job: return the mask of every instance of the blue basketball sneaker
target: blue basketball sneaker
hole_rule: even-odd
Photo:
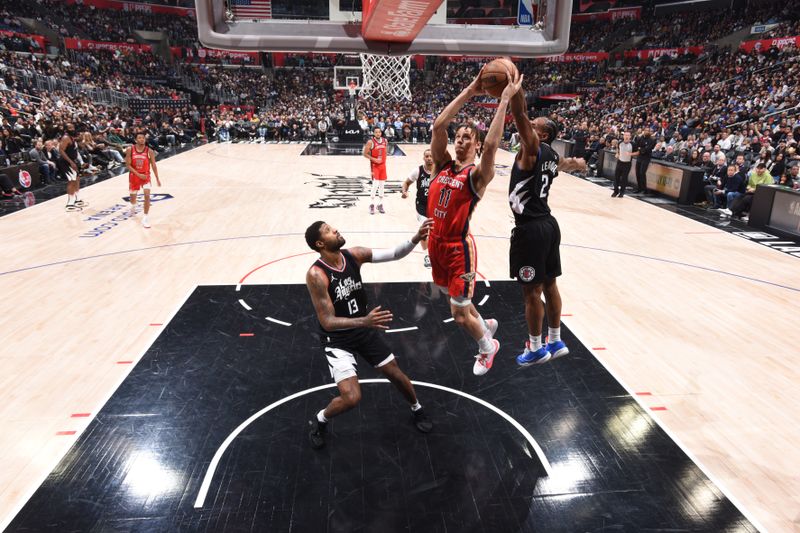
[[[569,349],[562,340],[561,340],[546,344],[547,350],[551,355],[551,359],[555,359],[563,356],[569,354]]]
[[[528,366],[534,364],[541,364],[546,362],[551,359],[551,354],[544,345],[538,351],[530,351],[530,342],[526,340],[524,352],[516,358],[518,365],[523,366]]]

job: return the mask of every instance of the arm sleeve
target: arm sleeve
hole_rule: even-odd
[[[416,245],[409,240],[397,245],[394,249],[372,249],[372,262],[375,263],[387,262],[401,259],[409,254],[414,249]]]
[[[408,177],[408,180],[413,183],[417,181],[419,177],[419,168],[415,168]]]

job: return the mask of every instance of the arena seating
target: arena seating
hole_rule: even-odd
[[[210,59],[197,53],[194,22],[189,16],[137,14],[67,4],[61,0],[7,0],[0,11],[0,64],[4,89],[0,106],[3,117],[2,157],[26,153],[38,139],[55,141],[67,121],[78,121],[85,132],[113,133],[115,140],[129,142],[133,126],[148,129],[154,149],[204,138],[231,141],[283,141],[320,139],[319,121],[327,122],[328,136],[335,135],[344,120],[333,83],[333,68],[341,56],[286,54],[280,68],[265,66],[231,68],[226,58]],[[800,24],[784,2],[764,2],[756,9],[740,12],[692,12],[660,17],[645,9],[640,20],[574,24],[569,53],[606,52],[637,36],[637,49],[698,45],[705,47],[678,57],[612,56],[610,61],[551,62],[534,60],[517,62],[526,77],[530,104],[540,107],[539,97],[553,92],[576,94],[577,98],[547,110],[562,124],[562,135],[569,138],[586,122],[590,147],[609,145],[625,131],[651,127],[664,145],[673,145],[674,157],[690,161],[695,148],[699,154],[721,142],[729,156],[742,151],[752,161],[767,147],[773,160],[778,158],[780,139],[786,140],[779,169],[797,160],[790,143],[800,140],[796,114],[779,114],[797,107],[798,51],[789,45],[781,50],[758,49],[750,53],[716,48],[709,42],[756,23],[778,24],[761,36],[772,38],[799,35]],[[361,103],[360,123],[365,132],[377,124],[387,130],[387,137],[408,142],[427,142],[432,119],[451,98],[478,73],[482,61],[451,62],[444,59],[428,59],[425,72],[412,70],[413,101],[388,104],[367,100]],[[110,42],[134,42],[136,30],[165,31],[171,44],[193,50],[181,58],[164,57],[159,51],[89,50],[60,50],[59,56],[44,56],[38,42],[23,35],[30,30],[19,17],[32,18],[63,36]],[[491,102],[477,100],[466,106],[458,120],[471,120],[486,128],[492,115]],[[162,0],[160,5],[185,5],[179,0]]]

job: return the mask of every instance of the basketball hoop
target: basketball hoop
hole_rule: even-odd
[[[411,56],[387,56],[361,53],[360,57],[363,70],[363,77],[361,93],[361,97],[377,99],[385,98],[391,100],[411,100],[410,83],[410,66]]]

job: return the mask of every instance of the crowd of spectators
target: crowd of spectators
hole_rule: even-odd
[[[766,0],[758,3],[750,2],[744,7],[724,10],[714,9],[654,15],[651,5],[645,4],[641,20],[623,19],[612,21],[598,21],[572,24],[569,52],[596,52],[609,51],[635,35],[644,38],[636,44],[636,48],[657,48],[699,45],[712,41],[745,27],[757,24],[781,23],[768,33],[767,38],[798,35],[798,13],[790,4],[779,0]],[[167,14],[133,13],[78,4],[68,5],[62,0],[5,0],[0,16],[0,27],[12,31],[25,32],[16,17],[23,16],[37,19],[63,36],[115,42],[135,42],[133,35],[136,30],[165,31],[168,35],[173,46],[197,47],[196,24],[192,17]],[[289,60],[288,66],[304,66],[307,60],[319,66],[328,66],[330,59],[323,56],[308,59],[296,56]],[[192,6],[189,0],[154,0],[150,3]],[[313,12],[326,11],[327,2],[321,2],[319,6],[310,7],[305,17]]]
[[[61,0],[4,0],[4,11],[9,14],[8,18],[25,17],[37,20],[63,37],[71,37],[110,42],[136,42],[134,32],[138,30],[167,32],[172,46],[195,46],[197,41],[197,29],[195,20],[191,17],[158,13],[131,12],[111,9],[99,9],[92,6],[85,6],[78,3],[70,5]]]
[[[155,54],[112,51],[71,52],[57,57],[13,53],[8,45],[0,54],[3,87],[15,92],[3,93],[0,109],[3,114],[2,155],[9,161],[29,152],[37,143],[56,140],[69,120],[78,123],[85,137],[87,163],[108,167],[120,163],[114,154],[131,139],[132,128],[145,128],[155,149],[204,137],[226,141],[287,141],[331,138],[343,130],[347,119],[341,100],[346,97],[333,89],[333,66],[341,57],[286,55],[286,69],[228,68],[209,65],[185,65],[176,71]],[[760,157],[775,175],[791,167],[798,156],[792,143],[800,140],[800,131],[788,115],[763,116],[800,106],[796,81],[800,70],[796,49],[755,53],[713,51],[678,62],[665,61],[607,69],[603,63],[551,63],[528,60],[517,62],[530,90],[550,84],[571,84],[572,88],[590,86],[595,90],[552,110],[566,138],[581,139],[588,156],[605,146],[611,148],[624,132],[653,131],[658,141],[652,157],[700,166],[716,161],[720,151],[728,160],[741,153],[749,164]],[[389,102],[361,99],[356,120],[365,134],[378,125],[390,140],[427,142],[434,117],[476,74],[482,62],[429,62],[427,71],[411,70],[412,101]],[[158,21],[141,16],[64,4],[55,0],[33,0],[38,5],[19,9],[35,10],[42,21],[41,6],[52,12],[52,22],[65,24],[95,39],[128,40],[132,26],[174,32],[170,19],[192,20],[158,15]],[[71,82],[85,89],[112,89],[133,98],[158,98],[174,104],[137,111],[92,104],[86,96],[43,90],[20,72],[29,72]],[[646,41],[652,46],[671,46],[671,35],[692,34],[701,42],[715,33],[701,30],[706,14],[671,17],[671,24],[622,21],[612,24],[612,33],[635,23],[654,33]],[[796,32],[798,23],[769,1],[743,19],[724,13],[712,13],[728,33],[733,24],[783,21],[773,32]],[[486,130],[494,113],[490,100],[476,99],[465,106],[456,122],[471,121]],[[178,81],[188,79],[203,89],[203,107],[186,107],[175,102],[186,100]],[[8,0],[13,6],[0,13],[2,27],[20,30],[15,6],[23,0]],[[214,105],[221,95],[232,95],[239,106],[225,111]],[[584,46],[590,42],[577,28],[600,30],[600,26],[578,25],[572,36]]]
[[[175,72],[156,56],[150,54],[130,53],[115,51],[95,50],[59,56],[54,58],[0,51],[0,69],[8,87],[24,92],[32,89],[35,84],[32,79],[18,74],[19,72],[37,74],[71,82],[80,85],[84,90],[97,89],[112,89],[133,97],[144,98],[165,98],[178,99],[180,95],[178,91],[168,85],[169,81],[175,78]]]
[[[570,33],[569,52],[607,52],[633,37],[640,37],[634,48],[638,49],[657,48],[670,48],[703,45],[752,25],[780,23],[762,38],[793,36],[799,35],[798,11],[787,2],[768,0],[763,2],[749,4],[739,9],[725,9],[699,10],[657,15],[650,10],[643,11],[641,19],[619,19],[615,21],[597,21],[573,24]]]

